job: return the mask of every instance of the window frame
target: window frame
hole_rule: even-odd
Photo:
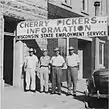
[[[105,59],[104,54],[105,51],[104,51],[105,50],[105,41],[102,40],[99,40],[99,64],[100,64],[104,66],[104,59]],[[102,54],[100,55],[100,44],[101,44],[101,52]],[[101,60],[101,63],[100,63],[100,60]],[[100,56],[101,56],[101,57]]]

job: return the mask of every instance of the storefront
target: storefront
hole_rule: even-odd
[[[39,39],[29,40],[17,41],[15,40],[16,32],[16,28],[18,23],[25,20],[37,20],[48,19],[57,19],[61,18],[80,17],[84,17],[84,15],[82,14],[71,11],[69,11],[61,7],[54,5],[50,3],[48,5],[48,13],[47,10],[47,6],[45,6],[46,2],[44,1],[43,3],[45,7],[43,8],[37,8],[36,9],[37,5],[33,11],[27,8],[28,5],[31,4],[31,8],[34,8],[33,4],[24,0],[25,3],[13,2],[8,2],[10,3],[1,2],[0,4],[2,9],[4,5],[4,9],[3,14],[1,12],[0,23],[0,32],[1,38],[0,47],[0,51],[2,51],[0,54],[0,62],[1,66],[0,71],[3,73],[0,73],[1,75],[1,81],[3,84],[3,81],[8,84],[20,87],[22,86],[22,78],[21,80],[22,73],[22,69],[25,57],[28,55],[28,49],[31,47],[35,49],[37,51],[36,54],[39,58],[41,55],[41,48],[48,48],[49,54],[50,56],[54,55],[53,50],[56,46],[60,48],[60,53],[63,57],[67,57],[65,56],[68,55],[68,50],[69,46],[73,46],[75,49],[75,53],[79,53],[78,54],[80,58],[79,79],[86,78],[90,78],[95,65],[95,50],[95,46],[93,41],[92,38],[73,38],[67,39],[69,38],[51,39]],[[100,64],[102,64],[107,68],[109,68],[109,55],[108,57],[109,51],[109,39],[104,38],[101,38],[100,43],[100,55],[99,60],[100,58]],[[66,78],[66,74],[67,73],[63,73],[63,80],[67,79]],[[25,8],[22,7],[26,4]],[[66,72],[66,70],[63,70],[63,72]]]
[[[47,45],[47,41],[45,40],[40,40],[22,41],[17,41],[15,40],[16,32],[16,28],[18,23],[25,20],[38,20],[47,19],[47,2],[44,0],[40,4],[33,0],[33,2],[31,2],[27,0],[21,1],[16,1],[6,0],[2,1],[2,0],[0,2],[0,39],[0,67],[0,85],[4,86],[5,85],[7,84],[16,86],[21,87],[21,82],[22,68],[24,60],[24,58],[28,53],[28,51],[29,47],[33,47],[37,50],[37,54],[36,55],[40,56],[40,47]]]
[[[78,39],[73,38],[68,40],[69,39],[58,39],[54,41],[57,43],[53,43],[54,46],[58,46],[61,50],[61,56],[62,54],[65,58],[65,56],[68,55],[68,50],[69,46],[74,46],[76,54],[77,52],[80,58],[80,65],[78,78],[80,79],[85,78],[91,78],[91,75],[93,71],[95,68],[95,47],[96,45],[94,40],[93,39],[95,38],[86,38],[82,37],[80,38],[76,38]],[[68,10],[62,6],[51,3],[49,3],[48,8],[48,19],[56,19],[65,18],[86,17],[86,15],[84,14],[79,13],[75,12],[72,11],[74,10]],[[109,57],[107,55],[109,54],[108,50],[109,52],[109,47],[108,45],[109,41],[108,37],[104,35],[104,38],[100,38],[99,43],[99,64],[103,65],[104,67],[109,68]],[[50,54],[52,54],[51,51]],[[51,40],[50,41],[51,43]]]

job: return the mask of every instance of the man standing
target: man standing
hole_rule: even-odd
[[[35,92],[35,87],[36,89],[35,85],[36,87],[35,81],[36,83],[35,79],[35,75],[36,77],[35,72],[38,65],[38,60],[37,56],[36,56],[32,53],[35,51],[31,48],[30,50],[29,48],[29,56],[27,56],[25,62],[24,66],[26,73],[26,91],[32,90],[30,91]],[[30,85],[31,83],[31,87]],[[30,80],[31,80],[31,81],[30,82]]]
[[[74,53],[74,49],[75,48],[71,47],[69,49],[69,56],[66,57],[66,63],[68,67],[67,66],[68,70],[67,75],[68,79],[67,77],[68,81],[67,79],[68,89],[68,95],[71,95],[71,87],[73,82],[73,95],[76,96],[76,91],[77,83],[78,75],[79,61],[80,63],[78,55]]]
[[[64,67],[65,62],[64,58],[60,55],[59,54],[59,48],[55,48],[57,49],[54,49],[55,54],[56,55],[51,58],[52,72],[52,94],[55,94],[56,92],[56,84],[57,82],[57,86],[58,94],[61,95],[61,79],[62,71],[62,67]],[[56,80],[57,80],[57,81],[56,82]]]
[[[50,65],[50,58],[47,54],[47,52],[48,54],[47,49],[43,49],[43,56],[41,56],[40,61],[40,92],[43,92],[44,85],[45,87],[45,93],[48,93],[48,83],[50,70],[49,67],[50,69],[49,63]]]

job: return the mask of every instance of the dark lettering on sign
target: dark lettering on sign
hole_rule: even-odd
[[[30,39],[34,39],[39,38],[39,35],[37,34],[33,35],[24,35],[16,36],[16,40],[23,40]]]
[[[92,17],[94,18],[91,18],[91,23],[93,24],[97,23],[96,17]]]
[[[56,37],[59,38],[72,37],[84,36],[84,32],[73,32],[75,33],[71,32],[73,33],[56,33]]]
[[[41,38],[53,38],[53,34],[41,34]]]
[[[87,25],[90,24],[95,24],[97,22],[96,17],[89,18],[85,18],[84,17],[80,18],[73,18],[65,19],[61,19],[57,20],[57,26],[62,26],[63,25],[64,26],[65,25],[69,26],[74,25],[72,26],[76,25],[81,24],[79,25],[84,24],[82,25],[87,24]]]
[[[87,32],[87,36],[106,36],[107,34],[107,32],[105,31],[96,31],[98,32],[94,31],[89,31],[91,32]]]

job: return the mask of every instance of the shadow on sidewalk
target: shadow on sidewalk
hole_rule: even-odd
[[[78,95],[73,99],[76,99],[85,103],[85,107],[88,109],[108,109],[108,99],[99,99],[91,97],[88,97],[84,95],[79,95],[78,97]],[[86,103],[87,103],[87,104],[86,105]]]

